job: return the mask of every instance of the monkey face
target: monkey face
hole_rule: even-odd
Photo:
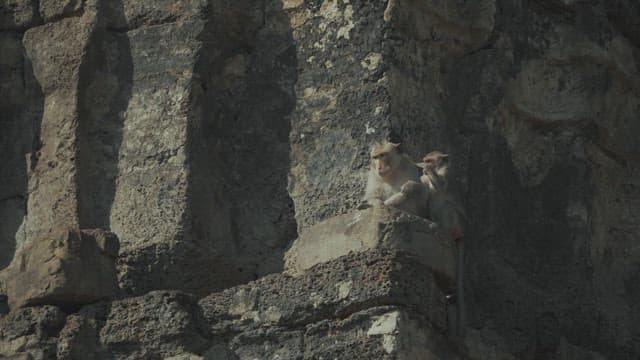
[[[389,173],[392,169],[392,162],[390,154],[386,153],[380,153],[372,157],[372,165],[378,174],[378,175],[383,176]]]
[[[424,162],[415,164],[423,169],[423,174],[427,175],[431,171],[441,176],[445,175],[447,170],[449,162],[449,158],[448,154],[443,153],[439,151],[433,151],[424,156],[423,161]]]
[[[399,144],[387,143],[373,145],[371,153],[371,164],[372,168],[376,171],[378,175],[382,177],[388,174],[393,172],[394,169],[399,161],[397,159],[400,155],[398,150]]]

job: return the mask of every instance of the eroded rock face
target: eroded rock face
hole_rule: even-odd
[[[435,359],[457,359],[463,354],[443,335],[447,330],[444,296],[428,269],[403,252],[370,250],[317,265],[298,278],[276,273],[256,281],[209,295],[197,302],[195,297],[180,292],[154,291],[144,296],[90,305],[67,317],[63,328],[57,334],[57,358],[128,359],[152,358],[195,359],[245,359],[338,357],[388,359],[423,359],[424,354],[429,354]]]
[[[233,2],[172,0],[157,2],[82,0],[29,2],[31,1],[0,1],[0,29],[11,30],[3,33],[1,70],[3,95],[1,102],[3,132],[0,136],[0,156],[3,181],[0,186],[0,267],[6,267],[19,247],[55,227],[106,228],[118,234],[123,248],[118,263],[120,284],[128,294],[143,294],[152,289],[177,288],[203,294],[281,270],[284,247],[297,236],[293,205],[286,189],[289,152],[287,116],[295,102],[293,87],[297,74],[290,27],[279,3],[245,1]]]
[[[124,300],[98,304],[86,307],[76,314],[70,316],[60,333],[57,350],[58,359],[75,359],[80,358],[107,359],[115,357],[119,359],[165,358],[186,353],[203,354],[208,347],[209,341],[194,296],[178,292],[156,291],[143,296]]]
[[[444,296],[431,273],[412,256],[399,251],[371,250],[352,254],[314,266],[300,276],[271,275],[254,282],[206,297],[199,302],[213,335],[235,334],[229,342],[229,347],[242,359],[283,357],[288,358],[324,358],[345,357],[357,359],[419,359],[426,354],[432,354],[434,359],[456,359],[459,353],[442,335],[447,332],[446,310]]]
[[[60,229],[28,244],[19,251],[10,265],[0,273],[0,281],[8,299],[9,306],[13,309],[27,306],[42,305],[55,305],[66,308],[74,308],[100,300],[115,298],[119,292],[115,263],[119,249],[119,243],[115,234],[99,230],[80,230]]]
[[[390,135],[415,159],[435,148],[451,154],[452,187],[461,194],[470,223],[467,233],[468,350],[477,358],[638,358],[640,329],[638,280],[639,188],[638,138],[640,9],[636,0],[470,1],[275,0],[271,1],[165,0],[159,1],[107,0],[0,0],[0,177],[0,267],[6,267],[20,249],[55,227],[103,228],[116,233],[123,244],[118,260],[119,282],[129,296],[163,288],[182,289],[203,295],[283,269],[283,249],[300,233],[328,219],[350,213],[361,199],[366,177],[369,144]],[[318,330],[278,327],[248,330],[233,340],[231,358],[270,355],[279,339],[287,345],[281,356],[334,356],[353,347],[374,357],[386,354],[383,342],[336,337],[336,348],[322,340],[334,329],[370,329],[374,318],[400,312],[385,306],[365,308],[317,326]],[[213,343],[165,355],[203,357]],[[348,279],[318,276],[324,285],[337,281],[346,294]],[[132,353],[156,346],[143,340]],[[275,295],[264,301],[267,310],[279,302]],[[34,356],[19,350],[2,356]],[[315,313],[312,303],[297,313]],[[272,320],[277,311],[258,314]],[[122,342],[112,346],[128,354]]]
[[[629,284],[636,282],[638,265],[632,244],[638,233],[638,187],[635,181],[638,168],[637,135],[638,70],[639,43],[631,25],[638,10],[631,2],[573,1],[534,2],[500,1],[396,1],[384,9],[362,2],[325,1],[315,6],[305,3],[291,8],[292,23],[300,24],[299,64],[298,101],[292,120],[292,165],[290,191],[294,199],[300,234],[333,215],[348,213],[364,190],[368,144],[385,136],[385,127],[414,159],[435,148],[451,154],[452,187],[461,194],[470,223],[467,233],[467,283],[469,326],[483,329],[486,338],[507,338],[499,352],[518,358],[558,357],[575,351],[622,359],[640,351],[631,339],[640,332],[640,328],[632,324],[638,312],[636,294]],[[351,42],[337,33],[352,18]],[[338,25],[326,31],[312,31],[332,22]],[[321,46],[329,38],[336,46]]]
[[[56,358],[56,343],[57,337],[65,322],[66,315],[59,309],[53,306],[45,306],[41,307],[34,307],[15,310],[6,316],[0,319],[0,357],[10,359],[24,359],[47,360]]]

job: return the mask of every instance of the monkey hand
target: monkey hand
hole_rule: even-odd
[[[364,210],[373,207],[379,207],[384,205],[383,201],[379,199],[371,199],[367,200],[363,200],[357,207],[358,210]]]
[[[405,194],[410,194],[417,193],[422,185],[422,184],[419,183],[411,180],[405,183],[401,186],[400,191]]]

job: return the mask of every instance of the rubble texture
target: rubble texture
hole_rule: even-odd
[[[640,235],[640,3],[634,0],[235,0],[0,0],[0,358],[21,359],[268,359],[360,358],[365,359],[631,359],[640,357],[640,248],[636,243]],[[386,228],[417,230],[427,247],[438,245],[427,222],[415,226],[400,215],[381,220],[368,211],[354,212],[364,193],[370,143],[387,138],[397,142],[415,160],[434,148],[450,153],[452,184],[466,211],[466,336],[452,338],[444,292],[450,290],[439,280],[438,267],[453,269],[452,259],[432,258],[406,247],[370,245]],[[364,216],[364,228],[351,233],[347,217]],[[306,264],[292,272],[292,258],[303,255]],[[329,224],[336,237],[320,231]]]

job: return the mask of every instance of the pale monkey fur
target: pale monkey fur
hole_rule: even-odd
[[[407,155],[400,152],[398,144],[388,142],[373,144],[370,154],[371,162],[364,199],[364,202],[371,206],[380,206],[384,205],[393,206],[409,212],[415,213],[421,210],[416,207],[425,207],[414,200],[413,196],[406,196],[420,190],[421,186],[416,187],[415,185],[420,185],[420,170]],[[402,192],[403,188],[407,193]]]

